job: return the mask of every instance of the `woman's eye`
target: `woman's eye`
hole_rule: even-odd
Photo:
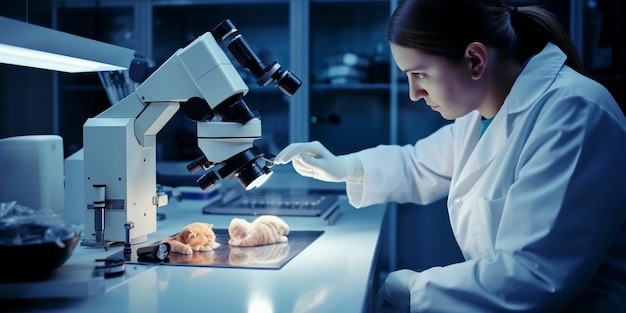
[[[414,76],[420,79],[421,79],[425,77],[425,74],[423,73],[413,73],[413,77]]]

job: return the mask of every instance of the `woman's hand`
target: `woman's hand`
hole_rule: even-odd
[[[382,286],[378,292],[375,299],[375,306],[374,311],[377,313],[392,313],[405,312],[410,305],[411,291],[412,288],[419,275],[419,273],[410,270],[404,269],[396,271],[390,273],[385,280]]]
[[[304,143],[293,143],[289,145],[279,153],[274,160],[274,164],[285,164],[292,162],[293,167],[300,175],[314,178],[319,180],[331,182],[362,181],[362,174],[361,163],[357,156],[352,154],[336,156],[332,153],[318,141]]]

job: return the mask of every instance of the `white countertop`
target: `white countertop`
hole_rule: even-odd
[[[380,234],[385,212],[385,205],[356,209],[347,203],[347,198],[342,194],[339,198],[342,214],[333,225],[327,225],[320,217],[283,217],[292,230],[324,230],[323,234],[279,270],[263,269],[152,265],[126,264],[126,274],[118,277],[94,280],[92,295],[79,297],[0,301],[0,311],[7,309],[13,312],[168,312],[292,312],[370,312]],[[213,223],[215,228],[227,228],[234,215],[214,215],[202,214],[201,209],[207,201],[176,200],[170,199],[170,204],[157,210],[166,215],[166,219],[158,222],[157,232],[150,234],[147,241],[137,246],[157,241],[179,231],[186,224],[197,221]],[[71,257],[61,268],[90,268],[96,264],[94,260],[105,258],[121,250],[123,246],[115,246],[108,250],[78,246]],[[291,173],[276,171],[272,180],[284,183],[295,188],[315,188],[307,178],[293,178]]]

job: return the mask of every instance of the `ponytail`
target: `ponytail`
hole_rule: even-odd
[[[558,46],[567,56],[566,64],[579,73],[584,74],[584,67],[580,57],[571,40],[559,22],[556,16],[545,9],[535,6],[526,6],[518,8],[510,7],[511,23],[515,31],[522,58],[526,59],[540,52],[549,41]]]

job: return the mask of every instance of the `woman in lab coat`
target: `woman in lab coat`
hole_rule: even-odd
[[[422,100],[445,118],[455,121],[411,146],[383,145],[346,155],[335,156],[319,142],[293,143],[278,154],[274,163],[281,164],[291,162],[298,173],[330,182],[346,182],[349,201],[355,208],[387,202],[427,204],[446,197],[452,230],[465,258],[464,262],[417,272],[406,269],[391,272],[377,295],[376,310],[394,313],[409,306],[412,312],[626,312],[626,119],[607,90],[582,74],[581,62],[567,36],[552,15],[537,6],[512,7],[495,0],[404,0],[395,11],[388,26],[388,38],[395,62],[408,76],[411,100]]]

